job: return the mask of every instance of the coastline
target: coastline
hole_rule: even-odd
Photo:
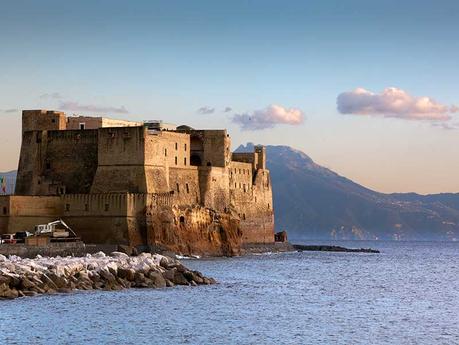
[[[217,282],[212,278],[208,278],[198,271],[189,270],[177,260],[158,254],[143,253],[137,256],[132,256],[119,252],[114,252],[109,256],[101,252],[92,255],[88,254],[83,257],[46,257],[38,256],[34,259],[21,258],[16,256],[6,257],[0,254],[0,299],[14,299],[19,297],[34,296],[40,294],[66,293],[78,290],[118,290],[132,288],[164,288],[179,285],[193,286],[214,284]]]

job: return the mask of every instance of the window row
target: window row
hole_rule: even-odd
[[[250,187],[250,185],[246,185],[246,184],[239,183],[239,187],[241,190],[242,188],[244,192],[248,192],[248,191]],[[235,183],[234,186],[234,188],[238,188],[238,183]]]
[[[236,174],[240,173],[238,174],[242,174],[246,175],[245,174],[249,175],[250,173],[250,169],[233,168],[230,168],[230,174]]]
[[[190,192],[189,184],[187,182],[185,185],[185,190],[188,195]],[[177,193],[180,193],[180,186],[178,182],[176,185],[176,189]]]

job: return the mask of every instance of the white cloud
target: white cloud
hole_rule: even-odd
[[[339,112],[343,114],[352,114],[390,117],[414,120],[435,120],[446,121],[451,119],[451,114],[459,111],[458,107],[444,105],[427,96],[417,97],[411,95],[405,91],[394,87],[390,87],[383,90],[381,94],[376,94],[363,88],[358,88],[352,91],[339,94],[337,98],[337,107]]]
[[[8,114],[11,113],[16,113],[20,111],[17,109],[6,109],[4,110],[0,110],[0,111]]]
[[[108,106],[104,107],[105,106],[87,105],[79,104],[78,102],[70,101],[64,101],[59,103],[59,108],[62,110],[66,110],[86,112],[103,113],[118,113],[125,114],[130,112],[123,106],[119,107]]]
[[[44,99],[61,99],[63,98],[61,94],[57,92],[52,92],[54,93],[46,93],[39,96],[39,98]]]
[[[288,109],[278,105],[270,105],[264,109],[256,110],[251,113],[236,114],[232,117],[232,121],[240,126],[244,130],[262,130],[268,128],[272,128],[279,124],[298,125],[302,124],[304,121],[304,115],[302,111],[294,108]]]
[[[200,114],[213,114],[215,112],[215,108],[212,108],[210,107],[205,106],[200,108],[196,111]]]

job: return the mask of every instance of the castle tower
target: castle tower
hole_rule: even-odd
[[[257,159],[256,165],[257,163],[257,169],[266,169],[266,147],[262,145],[258,145],[256,146],[255,147],[255,151]]]
[[[66,117],[63,112],[43,110],[24,110],[22,113],[22,132],[24,133],[28,131],[57,130],[66,130]]]

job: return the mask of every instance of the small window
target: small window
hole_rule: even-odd
[[[178,150],[178,143],[175,143],[175,149]]]
[[[235,188],[237,188],[237,183],[235,181]]]
[[[89,205],[87,204],[85,204],[85,211],[89,211]]]
[[[178,159],[176,155],[175,160],[175,165],[179,164],[178,163]]]
[[[48,168],[48,170],[51,169],[51,163],[50,162],[46,162],[45,166],[47,170]]]
[[[185,167],[187,163],[187,159],[185,156],[184,161],[184,162]]]
[[[56,123],[56,119],[52,118],[54,119],[51,119],[52,124],[53,123]]]
[[[179,184],[177,182],[176,187],[177,193],[181,193],[180,192]]]
[[[85,128],[85,123],[80,123],[79,126],[80,130],[84,130]]]
[[[187,151],[187,145],[185,142],[184,147],[184,151]]]
[[[185,222],[185,217],[184,216],[180,216],[179,220],[181,224],[184,224]]]
[[[242,216],[242,219],[245,220],[246,220],[246,216],[245,212]]]
[[[6,211],[8,211],[7,208],[8,207],[3,207],[3,215],[7,215],[8,212]]]
[[[166,158],[167,156],[167,148],[166,147],[164,151]]]
[[[186,191],[189,195],[190,190],[189,192],[189,186],[187,182],[186,185]]]
[[[105,204],[105,208],[104,209],[106,212],[109,211],[109,204]]]
[[[70,211],[70,204],[66,204],[65,207],[65,211],[68,212]]]

